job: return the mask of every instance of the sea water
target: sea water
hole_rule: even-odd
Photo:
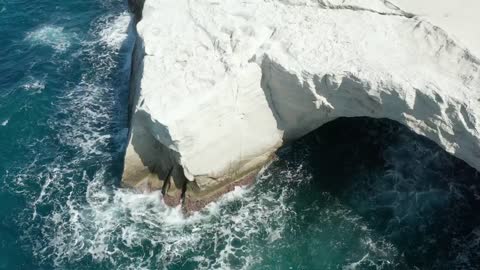
[[[273,162],[262,170],[253,186],[235,189],[198,213],[185,217],[179,209],[164,206],[159,192],[145,194],[119,188],[128,131],[127,105],[131,55],[134,40],[132,20],[124,0],[0,0],[0,269],[396,269],[478,269],[480,265],[480,178],[477,172],[461,161],[446,153],[433,143],[390,121],[360,118],[336,120],[300,140],[282,148]]]

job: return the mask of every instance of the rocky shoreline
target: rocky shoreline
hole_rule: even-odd
[[[355,0],[337,1],[253,1],[246,3],[227,0],[214,5],[207,1],[166,1],[128,0],[137,21],[137,38],[133,56],[130,101],[130,133],[121,185],[147,191],[162,189],[165,202],[172,207],[181,203],[187,212],[198,210],[236,186],[251,183],[260,168],[270,161],[276,150],[285,143],[292,141],[339,117],[356,117],[387,118],[402,123],[418,134],[425,136],[479,171],[480,164],[480,60],[443,30],[389,2],[376,0],[359,3]]]
[[[166,205],[173,207],[181,205],[184,212],[188,214],[192,212],[201,210],[209,203],[216,200],[224,194],[234,190],[237,186],[248,186],[254,183],[256,177],[262,166],[271,160],[271,156],[266,158],[256,166],[245,171],[235,172],[227,176],[220,179],[214,179],[210,178],[214,183],[204,187],[199,187],[196,181],[189,181],[185,176],[173,152],[160,146],[154,142],[153,148],[162,148],[164,155],[169,157],[160,162],[156,161],[145,161],[136,154],[137,150],[132,149],[132,128],[130,128],[129,139],[130,143],[126,155],[127,168],[124,171],[122,182],[122,187],[134,188],[144,192],[150,192],[156,190],[161,190],[163,195],[163,199]],[[133,52],[131,89],[129,99],[129,112],[130,126],[132,126],[135,108],[138,101],[139,93],[139,84],[143,69],[142,61],[145,54],[143,40],[136,32],[137,36],[136,44]],[[143,7],[145,0],[129,0],[130,11],[134,14],[135,25],[141,20]],[[145,164],[158,162],[153,167]],[[163,164],[162,168],[157,167],[158,163]],[[145,135],[144,131],[139,133]],[[131,159],[127,159],[130,155]]]

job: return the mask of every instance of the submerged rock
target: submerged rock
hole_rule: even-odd
[[[176,204],[184,198],[193,211],[233,187],[236,182],[250,183],[257,171],[270,160],[275,151],[286,142],[296,139],[337,118],[361,116],[392,119],[427,137],[478,170],[480,166],[480,61],[474,53],[440,28],[386,1],[375,0],[363,1],[354,0],[340,1],[286,0],[264,1],[152,0],[131,1],[138,18],[142,17],[137,26],[138,36],[134,53],[131,89],[131,128],[122,183],[126,186],[148,189],[163,189],[167,203]]]

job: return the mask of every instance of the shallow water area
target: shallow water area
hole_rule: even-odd
[[[0,269],[416,269],[479,269],[480,218],[476,214],[480,211],[479,174],[423,138],[392,122],[372,119],[340,119],[279,150],[277,159],[262,171],[252,187],[235,189],[201,211],[185,218],[180,208],[169,208],[164,205],[159,192],[145,194],[118,188],[127,136],[127,107],[130,58],[134,40],[131,17],[125,0],[72,0],[0,1],[0,34],[3,44],[0,49],[0,155]]]

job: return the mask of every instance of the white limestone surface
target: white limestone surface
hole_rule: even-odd
[[[449,33],[420,17],[404,12],[390,2],[378,0],[243,0],[145,0],[143,18],[137,25],[139,39],[134,60],[138,65],[134,71],[133,90],[135,94],[132,124],[132,138],[137,130],[148,133],[140,142],[150,145],[158,143],[169,149],[189,180],[197,180],[200,187],[209,185],[225,176],[234,175],[239,171],[247,171],[266,162],[268,156],[286,141],[296,139],[336,118],[362,116],[393,119],[406,125],[419,134],[426,136],[480,171],[480,60],[469,52],[480,49],[451,38]],[[125,167],[126,171],[141,167],[142,154],[131,140],[127,156]],[[153,147],[148,155],[159,156],[163,150],[156,154]],[[480,6],[471,2],[472,8]]]
[[[420,18],[428,21],[448,32],[450,36],[462,44],[478,57],[480,56],[480,18],[479,14],[480,6],[480,1],[476,0],[458,0],[454,1],[440,0],[390,0],[401,8],[405,10],[413,13]]]

